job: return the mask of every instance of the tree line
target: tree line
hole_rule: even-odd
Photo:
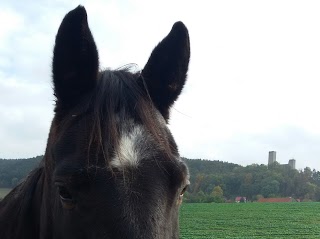
[[[235,164],[218,161],[198,160],[184,159],[189,166],[191,183],[189,188],[185,196],[185,201],[190,202],[216,202],[233,201],[237,196],[244,197],[250,201],[255,201],[262,197],[266,198],[273,197],[291,197],[305,201],[320,201],[320,171],[312,170],[308,167],[302,170],[293,169],[286,165],[281,165],[276,162],[269,166],[254,164],[245,167]]]
[[[0,188],[12,188],[14,187],[22,180],[28,175],[28,173],[32,171],[39,163],[42,160],[43,156],[38,156],[36,157],[24,159],[0,159]]]
[[[253,201],[257,200],[261,197],[291,197],[305,201],[320,201],[320,172],[307,167],[302,170],[295,170],[287,166],[281,165],[276,162],[272,166],[254,164],[244,167],[240,165],[221,161],[213,161],[198,159],[191,159],[183,158],[189,167],[190,177],[190,185],[184,197],[184,202],[218,202],[233,201],[237,196],[246,197],[248,201]],[[38,156],[33,158],[9,160],[7,159],[0,159],[0,188],[11,188],[17,185],[34,168],[39,164],[43,156]]]

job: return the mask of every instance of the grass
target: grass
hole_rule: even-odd
[[[237,238],[238,239],[263,238],[300,238],[320,238],[320,203],[267,203],[215,204],[183,204],[180,213],[180,238],[185,239]]]
[[[5,197],[11,190],[11,188],[0,188],[0,199]]]

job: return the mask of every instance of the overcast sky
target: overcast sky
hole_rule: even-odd
[[[182,95],[172,110],[170,127],[180,148],[181,155],[190,158],[199,158],[225,161],[246,165],[254,163],[267,164],[269,150],[277,151],[277,161],[284,164],[295,157],[298,170],[308,166],[320,171],[320,1],[271,1],[185,1],[162,0],[158,1],[64,1],[23,1],[1,0],[0,6],[0,158],[24,158],[43,154],[53,113],[53,101],[51,81],[51,67],[52,51],[56,32],[65,14],[80,4],[87,8],[89,24],[98,47],[102,67],[116,68],[129,63],[137,63],[139,70],[143,68],[153,48],[170,30],[174,22],[182,20],[188,28],[191,42],[191,60],[188,80]]]

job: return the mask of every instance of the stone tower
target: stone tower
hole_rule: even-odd
[[[275,161],[276,163],[276,151],[269,151],[268,165],[272,165]]]
[[[296,169],[295,166],[296,168],[296,160],[294,159],[290,159],[288,165],[291,167],[289,168]]]

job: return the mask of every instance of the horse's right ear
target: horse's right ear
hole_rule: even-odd
[[[188,30],[182,22],[176,22],[173,26],[170,32],[153,50],[149,59],[141,74],[143,78],[150,96],[154,104],[166,120],[168,120],[170,108],[180,94],[182,90],[186,80],[190,55],[190,46]]]
[[[94,87],[96,83],[99,66],[98,54],[96,46],[88,25],[85,7],[79,6],[77,8],[69,12],[64,18],[60,26],[56,37],[54,51],[52,69],[53,74],[54,92],[57,99],[57,105],[67,108],[75,105],[83,95],[87,93]]]

